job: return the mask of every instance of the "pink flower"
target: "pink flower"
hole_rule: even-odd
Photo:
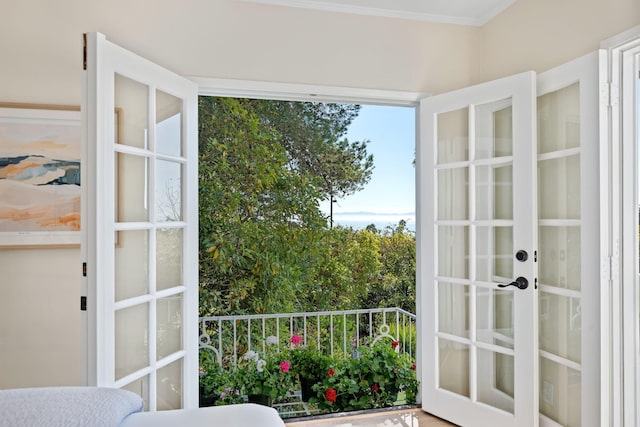
[[[280,369],[282,373],[287,373],[290,369],[290,363],[287,361],[284,361],[280,362]]]
[[[298,335],[292,335],[291,338],[291,344],[296,345],[300,344],[302,341],[302,337]]]

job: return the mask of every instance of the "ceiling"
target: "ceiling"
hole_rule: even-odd
[[[479,26],[484,24],[517,1],[518,0],[243,0],[258,3],[349,13],[389,17],[434,22]]]

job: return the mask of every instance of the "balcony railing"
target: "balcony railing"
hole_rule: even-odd
[[[358,347],[384,339],[398,342],[397,351],[415,356],[416,334],[416,316],[399,308],[368,309],[251,315],[213,316],[200,318],[200,355],[209,358],[221,369],[236,369],[238,359],[243,357],[250,350],[265,353],[268,340],[270,346],[277,345],[278,350],[283,346],[289,346],[292,334],[300,336],[302,345],[317,349],[323,354],[334,357],[358,357]],[[310,408],[300,397],[300,390],[292,390],[288,399],[273,405],[283,417],[314,414],[316,410]]]
[[[400,343],[399,351],[415,355],[415,315],[399,308],[368,309],[251,315],[214,316],[200,318],[200,351],[210,351],[213,358],[222,368],[233,368],[237,360],[250,350],[264,352],[268,337],[275,337],[277,346],[288,345],[291,335],[298,335],[302,337],[302,344],[314,346],[323,353],[335,357],[346,357],[353,354],[360,345],[386,338]]]

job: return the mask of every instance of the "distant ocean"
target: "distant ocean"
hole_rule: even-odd
[[[334,226],[338,225],[346,227],[350,227],[356,230],[365,229],[369,224],[374,224],[378,230],[383,230],[388,226],[394,227],[397,226],[400,220],[406,220],[408,229],[415,232],[416,228],[415,213],[400,213],[402,214],[390,213],[354,212],[345,212],[343,213],[334,213]]]

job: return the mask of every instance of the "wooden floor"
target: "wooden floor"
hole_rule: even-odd
[[[406,410],[387,411],[354,416],[341,416],[334,418],[317,419],[305,421],[285,422],[287,427],[303,427],[307,426],[318,427],[362,427],[366,426],[377,427],[443,427],[452,426],[454,425],[424,412],[420,409],[404,409]]]

